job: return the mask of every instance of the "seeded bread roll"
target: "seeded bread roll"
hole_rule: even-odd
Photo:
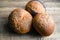
[[[38,32],[43,36],[48,36],[52,34],[53,33],[55,24],[53,20],[49,15],[40,13],[41,14],[36,14],[38,15],[34,16],[33,21],[33,25],[37,32]]]
[[[32,21],[32,17],[29,12],[28,12],[23,9],[20,8],[18,9],[13,10],[11,14],[10,14],[8,18],[11,30],[12,28],[13,30],[13,31],[17,33],[22,34],[26,33],[30,31]]]
[[[29,12],[30,12],[33,17],[38,13],[45,13],[45,9],[43,5],[38,1],[29,1],[26,6],[25,9]]]

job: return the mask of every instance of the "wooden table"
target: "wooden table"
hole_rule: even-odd
[[[29,33],[23,35],[17,34],[14,33],[9,31],[10,29],[7,28],[10,26],[7,26],[8,21],[8,17],[12,10],[14,10],[16,8],[24,8],[26,4],[28,1],[27,0],[23,1],[25,0],[17,0],[19,1],[15,0],[16,1],[12,0],[7,1],[9,0],[7,0],[3,1],[5,0],[0,0],[0,40],[60,40],[60,3],[58,2],[45,2],[46,6],[46,13],[53,17],[54,20],[56,24],[54,32],[52,35],[46,37],[42,37],[34,30],[33,32],[33,30]]]

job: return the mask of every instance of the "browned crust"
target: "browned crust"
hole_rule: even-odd
[[[39,14],[38,14],[34,17],[33,22],[34,27],[40,34],[44,36],[48,36],[52,34],[54,30],[55,23],[54,22],[50,16],[46,14],[41,14],[43,13]]]
[[[42,4],[38,1],[32,1],[28,2],[25,8],[26,10],[32,14],[32,16],[36,15],[38,13],[45,13],[45,9]]]
[[[20,33],[23,34],[29,32],[31,27],[32,20],[32,16],[29,14],[31,13],[29,13],[23,9],[19,8],[14,10],[13,10],[11,14],[10,14],[8,18],[10,25],[11,29],[12,27],[13,29],[16,33]]]

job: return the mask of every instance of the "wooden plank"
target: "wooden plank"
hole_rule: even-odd
[[[50,3],[46,3],[47,7],[46,9],[47,11],[45,12],[51,16],[52,16],[56,24],[55,30],[54,33],[51,35],[49,37],[47,36],[47,37],[42,37],[36,31],[33,31],[27,34],[24,34],[24,35],[15,34],[15,33],[13,33],[7,30],[6,28],[7,28],[7,26],[6,25],[8,21],[8,16],[9,16],[9,14],[11,13],[12,10],[14,10],[15,8],[19,8],[22,7],[24,9],[24,7],[27,2],[28,1],[22,2],[24,0],[20,1],[20,0],[16,0],[14,1],[14,0],[12,0],[10,1],[10,0],[8,1],[8,0],[4,1],[4,0],[0,0],[0,40],[60,40],[60,6],[57,6],[60,5],[60,3],[52,3],[50,2]],[[22,4],[24,4],[22,5]],[[59,4],[57,5],[57,4]],[[56,4],[56,5],[55,5]],[[9,27],[9,26],[8,27]],[[10,30],[10,29],[9,30]]]
[[[16,7],[25,6],[26,5],[28,1],[0,1],[0,5],[1,9],[3,7]],[[57,2],[45,2],[43,3],[47,6],[45,7],[60,7],[60,3],[59,2],[55,3]]]
[[[43,0],[41,1],[48,2],[60,2],[60,0]],[[30,1],[28,0],[0,0],[1,1]]]
[[[60,7],[60,2],[45,2],[46,7],[51,7],[49,8],[54,7]]]
[[[23,1],[25,2],[19,2],[21,1],[17,2],[12,2],[4,1],[0,1],[0,8],[7,7],[21,7],[25,6],[27,2]]]

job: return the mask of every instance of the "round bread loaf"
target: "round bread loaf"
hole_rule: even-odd
[[[17,33],[22,34],[26,33],[30,31],[32,21],[32,17],[29,12],[28,12],[23,9],[19,8],[20,9],[16,9],[12,11],[8,18],[9,22],[10,28],[14,30],[13,31]]]
[[[52,34],[53,33],[55,24],[53,20],[49,15],[40,13],[41,14],[36,14],[38,15],[34,16],[33,21],[33,25],[36,30],[43,36],[48,36]]]
[[[25,9],[29,12],[30,12],[33,17],[38,13],[45,13],[45,9],[43,5],[38,1],[29,1],[26,6]]]

